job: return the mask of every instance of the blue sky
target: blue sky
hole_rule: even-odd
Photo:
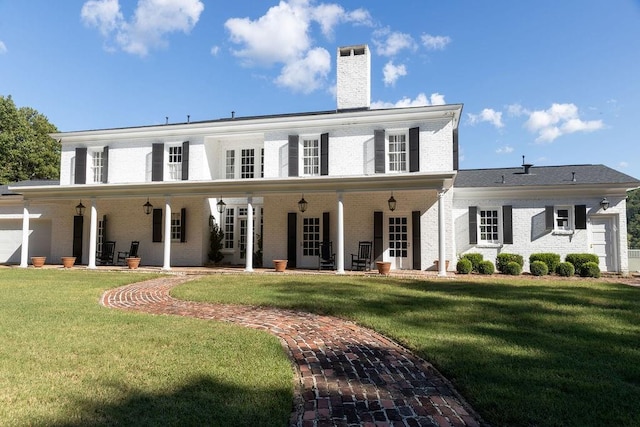
[[[460,126],[461,168],[520,166],[524,154],[528,162],[538,165],[602,163],[640,179],[640,0],[558,0],[520,1],[404,0],[386,1],[238,0],[231,2],[200,0],[0,0],[0,95],[11,95],[16,105],[36,108],[62,131],[123,127],[177,122],[208,120],[222,117],[260,115],[335,109],[335,57],[338,46],[367,43],[372,51],[372,107],[463,103],[464,107]]]

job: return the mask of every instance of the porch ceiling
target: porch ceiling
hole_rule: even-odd
[[[304,177],[294,178],[267,178],[239,180],[183,181],[138,183],[132,184],[106,184],[55,186],[25,186],[9,189],[21,193],[25,200],[49,200],[79,198],[110,198],[174,196],[239,197],[250,195],[259,196],[282,193],[354,192],[416,190],[440,190],[450,188],[456,175],[455,171],[436,173],[412,173],[388,175]]]

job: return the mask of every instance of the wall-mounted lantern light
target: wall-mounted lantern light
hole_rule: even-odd
[[[304,199],[304,195],[301,196],[303,197],[299,200],[298,205],[299,210],[303,213],[307,210],[308,204],[308,202]]]
[[[149,197],[146,202],[143,206],[144,211],[146,215],[149,215],[153,210],[153,206],[149,201]]]
[[[79,216],[83,216],[85,210],[85,206],[83,205],[81,201],[80,202],[79,204],[75,206],[76,214]]]
[[[396,203],[396,199],[393,197],[393,193],[392,191],[391,196],[388,200],[388,206],[390,211],[395,211],[397,202]]]
[[[605,197],[600,201],[600,205],[602,209],[606,211],[610,205],[610,203],[606,197]]]
[[[226,204],[221,197],[220,200],[216,203],[217,209],[217,211],[221,214],[225,211],[226,205]]]

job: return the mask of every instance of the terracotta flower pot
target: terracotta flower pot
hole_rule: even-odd
[[[126,259],[127,265],[129,269],[137,269],[139,266],[140,262],[140,258],[138,257],[129,257],[127,258]]]
[[[377,261],[376,264],[379,274],[385,275],[389,275],[391,266],[391,263],[389,262]]]
[[[434,260],[435,268],[436,271],[439,271],[439,260]],[[449,260],[446,260],[445,263],[445,271],[448,271],[449,267]]]
[[[39,268],[43,266],[45,264],[46,258],[47,257],[41,256],[32,256],[31,259],[33,267]]]
[[[284,272],[286,268],[287,264],[287,260],[273,260],[274,266],[276,272]]]
[[[71,268],[74,266],[76,259],[76,257],[61,257],[61,260],[64,268]]]

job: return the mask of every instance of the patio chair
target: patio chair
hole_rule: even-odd
[[[336,260],[336,256],[332,249],[332,241],[324,241],[320,243],[318,255],[318,270],[326,269],[333,270],[337,267],[335,266]]]
[[[126,258],[131,257],[138,257],[138,255],[139,241],[132,241],[130,247],[129,251],[118,251],[117,258],[117,264],[121,264],[122,263],[124,265]]]
[[[372,241],[360,241],[358,244],[358,249],[357,254],[351,254],[351,270],[370,270],[371,266],[372,258]]]
[[[113,265],[114,263],[115,241],[105,241],[102,246],[102,252],[97,252],[96,257],[96,263],[100,265]]]

